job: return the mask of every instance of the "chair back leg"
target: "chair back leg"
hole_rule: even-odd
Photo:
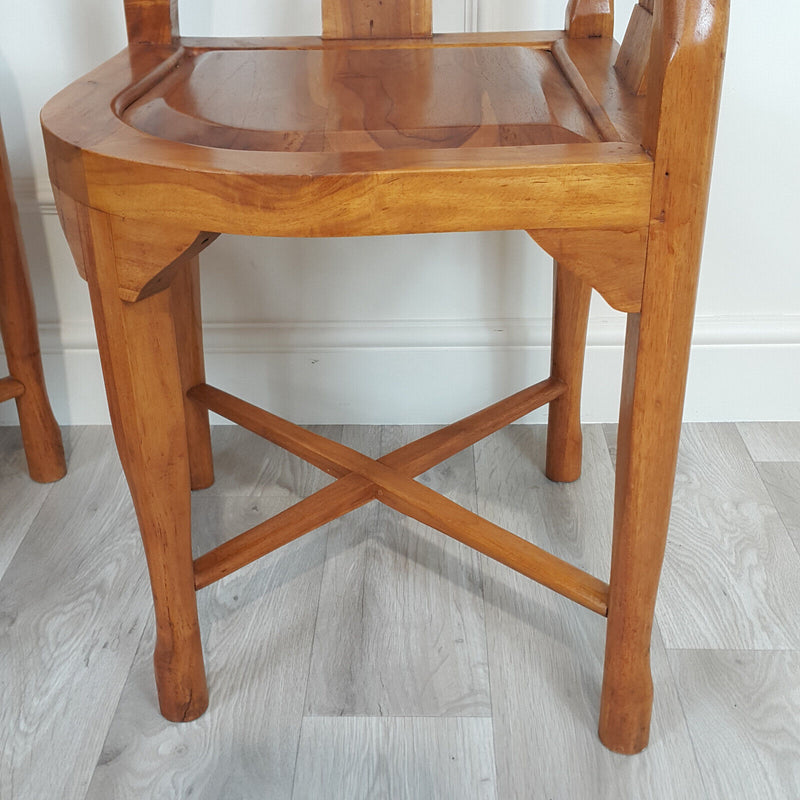
[[[587,328],[591,294],[591,286],[556,262],[554,266],[554,298],[551,353],[551,378],[563,381],[566,386],[565,392],[549,404],[548,415],[546,475],[552,481],[570,482],[577,480],[581,475],[582,452],[582,437],[580,423],[580,404]]]

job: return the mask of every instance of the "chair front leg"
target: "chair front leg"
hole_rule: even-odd
[[[664,356],[670,345],[670,327],[652,315],[647,320],[640,314],[628,314],[620,418],[618,432],[614,521],[607,633],[599,731],[600,738],[609,749],[628,754],[639,752],[648,744],[653,694],[650,660],[650,648],[654,609],[668,530],[678,450],[691,325],[690,319],[676,339],[686,339],[685,346],[676,346],[670,358]]]
[[[171,721],[187,721],[199,717],[207,707],[208,698],[195,595],[191,541],[190,474],[183,390],[173,314],[171,287],[136,302],[121,301],[119,294],[112,227],[106,214],[84,208],[84,259],[112,422],[119,452],[134,502],[148,564],[156,617],[157,637],[154,660],[159,702],[162,714]]]

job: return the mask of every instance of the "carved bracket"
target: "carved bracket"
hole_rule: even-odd
[[[639,312],[641,308],[647,241],[647,227],[630,231],[614,230],[580,230],[548,229],[528,231],[529,235],[563,267],[573,272],[598,291],[613,308],[625,312]]]
[[[151,224],[119,217],[111,217],[111,227],[114,244],[120,297],[127,302],[137,302],[168,287],[177,269],[197,255],[216,239],[219,234]]]
[[[129,302],[137,302],[168,287],[177,270],[197,255],[218,237],[219,233],[199,232],[168,225],[154,225],[110,215],[110,225],[113,236],[114,250],[120,298]],[[79,273],[85,280],[87,272],[84,260],[86,251],[82,235],[85,222],[86,209],[70,197],[55,189],[59,218]]]

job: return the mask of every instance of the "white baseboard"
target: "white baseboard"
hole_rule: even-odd
[[[204,329],[209,381],[300,423],[381,424],[447,423],[546,376],[549,362],[549,319],[523,320],[409,321],[297,324],[211,324]],[[684,418],[691,421],[800,420],[800,315],[788,317],[706,317],[697,319]],[[41,326],[41,337],[48,387],[56,416],[62,424],[106,424],[108,417],[92,323]],[[587,347],[583,415],[587,422],[615,421],[618,407],[624,325],[621,317],[593,319]],[[0,405],[0,424],[17,424],[13,404]],[[537,411],[525,421],[544,421],[544,411]]]

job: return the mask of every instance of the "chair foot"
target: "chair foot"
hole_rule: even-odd
[[[160,713],[168,720],[174,722],[190,722],[200,717],[207,709],[209,700],[199,632],[195,631],[179,648],[172,648],[170,652],[164,653],[165,647],[157,643],[154,657],[155,675]]]
[[[642,751],[648,745],[652,710],[653,690],[648,657],[647,664],[635,669],[621,657],[616,664],[607,654],[602,693],[599,728],[599,738],[608,749],[621,754],[631,755]]]
[[[67,471],[64,448],[60,430],[53,415],[43,386],[33,391],[27,386],[25,394],[16,399],[24,448],[31,480],[41,483],[49,483],[57,481],[64,477]]]

